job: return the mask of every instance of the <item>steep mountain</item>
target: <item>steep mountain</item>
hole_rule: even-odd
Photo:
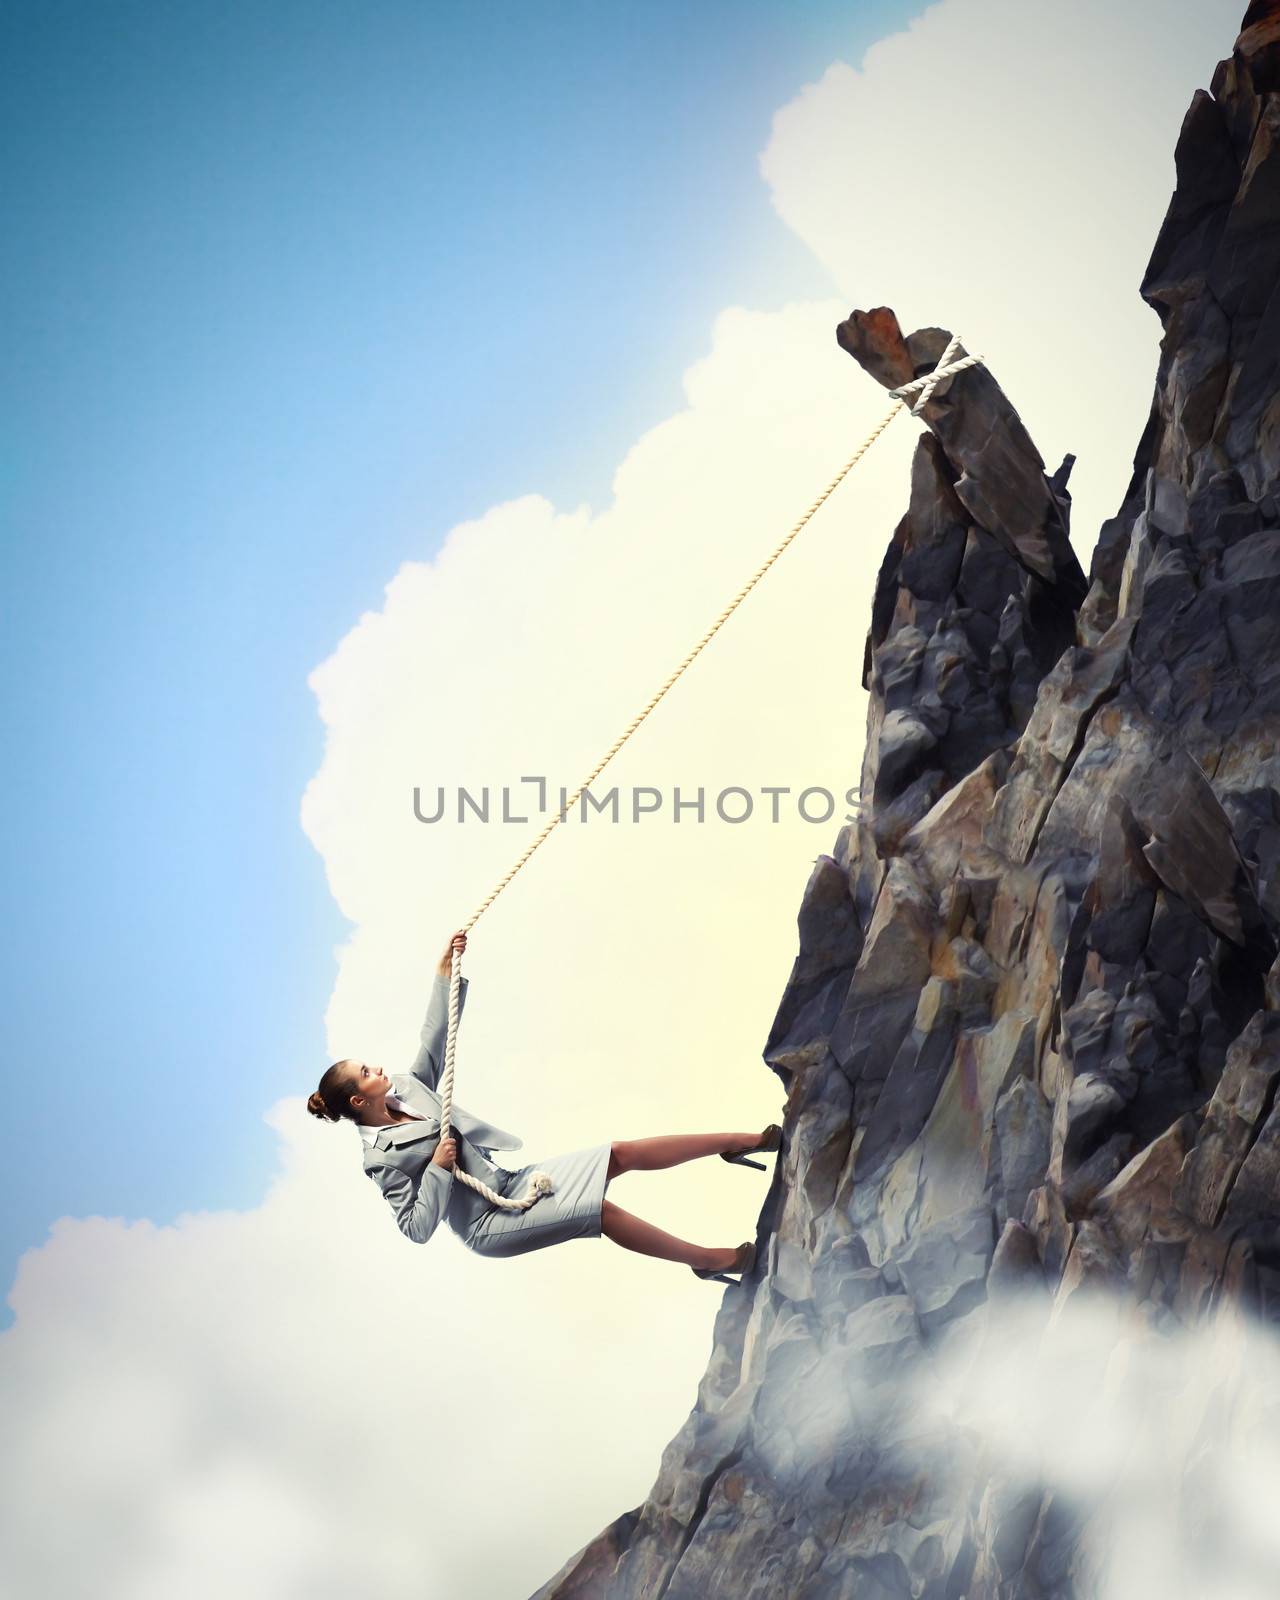
[[[1031,1490],[941,1446],[912,1411],[908,1378],[1013,1296],[1038,1294],[1056,1310],[1093,1285],[1118,1293],[1153,1330],[1177,1331],[1231,1301],[1260,1322],[1280,1322],[1280,197],[1280,0],[1254,0],[1232,52],[1188,108],[1176,147],[1176,187],[1139,291],[1165,329],[1152,403],[1119,511],[1100,529],[1087,581],[1068,544],[1070,457],[1051,475],[995,375],[979,365],[942,382],[926,405],[905,508],[879,570],[863,667],[870,705],[862,784],[866,809],[816,865],[800,898],[798,953],[763,1054],[787,1087],[784,1151],[761,1215],[756,1273],[725,1293],[694,1411],[665,1452],[650,1496],[571,1559],[534,1600],[1025,1600],[1090,1594],[1079,1509],[1050,1487]],[[889,308],[854,313],[836,330],[841,347],[886,388],[930,370],[949,339],[941,327],[904,334]]]

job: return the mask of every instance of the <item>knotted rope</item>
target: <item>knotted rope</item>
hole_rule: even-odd
[[[920,398],[909,410],[918,416],[941,381],[984,360],[978,354],[951,360],[961,343],[955,335],[930,373],[888,391],[895,403],[765,561],[727,605],[717,619],[636,716],[562,808],[557,812],[464,925],[467,933],[559,822],[696,658],[779,557],[906,405],[906,397],[920,390]],[[441,1138],[448,1137],[452,1104],[461,974],[461,953],[452,951],[444,1070],[441,1080]],[[504,1196],[455,1166],[455,1177],[503,1210],[527,1210],[543,1195],[553,1192],[548,1174],[534,1173],[529,1191],[519,1199]]]

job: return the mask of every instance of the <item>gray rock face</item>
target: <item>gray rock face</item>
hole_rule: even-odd
[[[1120,1287],[1154,1329],[1187,1326],[1224,1299],[1280,1323],[1280,107],[1280,0],[1254,0],[1232,53],[1189,106],[1176,149],[1177,186],[1140,290],[1166,329],[1152,406],[1120,512],[1102,527],[1087,582],[1068,545],[1070,456],[1051,477],[994,374],[976,366],[941,383],[925,408],[908,501],[879,572],[863,671],[871,699],[862,792],[869,806],[815,865],[800,902],[798,954],[763,1055],[787,1087],[786,1144],[761,1215],[757,1272],[723,1297],[712,1358],[687,1423],[665,1452],[652,1494],[568,1562],[534,1600],[776,1600],[1066,1600],[1091,1593],[1077,1519],[1061,1500],[953,1453],[904,1402],[904,1379],[1010,1294],[1039,1294],[1055,1308],[1094,1281]],[[938,327],[903,336],[892,311],[854,312],[837,332],[841,346],[886,388],[930,370],[950,337]]]

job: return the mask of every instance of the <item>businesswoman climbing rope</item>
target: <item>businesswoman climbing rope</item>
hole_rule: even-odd
[[[595,1145],[512,1171],[490,1160],[495,1151],[520,1149],[522,1140],[452,1104],[449,1139],[441,1139],[439,1082],[447,1033],[449,984],[453,951],[465,952],[466,933],[460,930],[449,942],[438,965],[417,1056],[408,1075],[392,1075],[364,1061],[343,1058],[328,1068],[307,1104],[314,1116],[330,1121],[349,1120],[358,1125],[362,1140],[364,1169],[390,1203],[402,1232],[415,1242],[426,1243],[442,1219],[475,1253],[495,1257],[518,1255],[575,1238],[607,1237],[627,1249],[690,1266],[698,1277],[731,1283],[730,1271],[745,1275],[754,1267],[755,1245],[750,1240],[735,1249],[703,1247],[684,1241],[630,1214],[604,1196],[609,1181],[622,1172],[661,1169],[715,1153],[730,1162],[763,1168],[749,1153],[780,1149],[782,1129],[772,1123],[761,1133],[676,1134]],[[527,1210],[503,1210],[454,1177],[455,1166],[505,1196],[521,1191],[536,1174],[546,1173],[553,1187]],[[469,981],[461,977],[458,1007],[460,1016]]]

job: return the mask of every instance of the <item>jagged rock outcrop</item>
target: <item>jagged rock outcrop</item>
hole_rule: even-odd
[[[902,1402],[902,1377],[1007,1292],[1037,1286],[1059,1306],[1093,1282],[1119,1288],[1154,1328],[1186,1327],[1225,1298],[1280,1323],[1280,201],[1280,0],[1252,4],[1231,56],[1190,104],[1176,148],[1177,186],[1140,290],[1165,326],[1153,403],[1120,512],[1101,529],[1087,585],[1067,543],[1069,457],[1051,478],[995,375],[978,366],[942,382],[925,408],[906,511],[878,577],[863,677],[871,697],[860,816],[816,865],[800,902],[800,949],[764,1052],[787,1087],[786,1146],[761,1216],[757,1274],[723,1298],[711,1361],[688,1422],[666,1450],[653,1492],[551,1578],[535,1600],[754,1600],[1025,1600],[1088,1594],[1077,1507],[983,1473],[983,1462],[948,1460]],[[943,328],[904,334],[883,307],[842,323],[839,343],[887,388],[930,369],[949,339]]]

